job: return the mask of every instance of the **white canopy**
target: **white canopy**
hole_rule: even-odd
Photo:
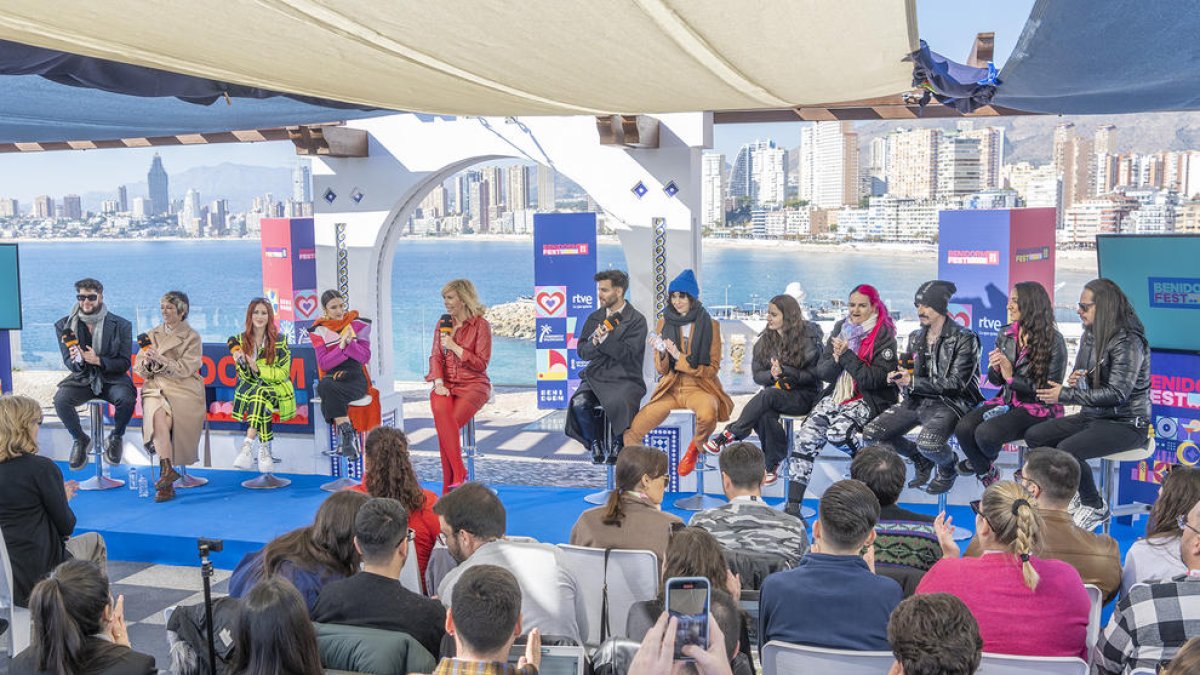
[[[389,109],[456,115],[601,114],[780,108],[874,98],[896,94],[911,87],[911,65],[901,60],[918,46],[914,0],[409,0],[6,0],[0,14],[0,39],[233,83]]]

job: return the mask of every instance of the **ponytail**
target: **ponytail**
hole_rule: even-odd
[[[625,516],[622,504],[624,489],[619,488],[615,488],[609,492],[605,508],[605,513],[602,522],[607,525],[620,527]]]
[[[118,660],[128,651],[127,647],[91,638],[102,631],[104,612],[110,601],[108,580],[95,563],[78,560],[68,560],[53,570],[49,577],[36,584],[31,594],[29,606],[32,622],[31,648],[35,656],[37,670],[64,675],[76,675],[83,672],[100,672]]]
[[[1032,496],[1025,488],[1012,481],[1000,481],[987,488],[980,503],[980,513],[992,530],[997,542],[1005,546],[1017,557],[1025,584],[1031,591],[1036,590],[1040,577],[1032,563],[1032,553],[1041,547],[1042,517],[1031,504]]]
[[[644,476],[655,478],[666,475],[669,469],[667,455],[658,449],[640,445],[627,445],[619,451],[615,467],[614,489],[609,493],[602,524],[620,527],[625,516],[622,501],[625,493],[638,489]]]
[[[80,657],[86,637],[75,620],[70,616],[64,596],[61,582],[57,578],[51,577],[38,583],[33,590],[29,600],[33,629],[32,642],[35,650],[37,670],[72,675],[80,670]]]
[[[1039,582],[1039,576],[1031,561],[1031,556],[1033,549],[1033,544],[1040,530],[1039,525],[1034,516],[1034,508],[1024,499],[1019,499],[1013,502],[1013,510],[1016,520],[1016,536],[1013,543],[1013,547],[1021,562],[1022,574],[1025,584],[1031,591],[1035,591]]]

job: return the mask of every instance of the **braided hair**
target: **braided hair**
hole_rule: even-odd
[[[1012,481],[1000,481],[987,488],[981,500],[980,513],[992,530],[996,540],[1019,558],[1025,584],[1031,590],[1036,590],[1040,577],[1032,564],[1031,557],[1034,551],[1041,548],[1043,522],[1039,513],[1032,505],[1033,496],[1023,487]]]

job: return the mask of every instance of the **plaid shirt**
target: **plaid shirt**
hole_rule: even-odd
[[[523,668],[501,662],[466,661],[452,658],[443,658],[432,675],[538,675],[538,669],[531,665],[527,665]]]
[[[1167,582],[1151,584],[1135,584],[1119,602],[1113,616],[1096,646],[1093,659],[1096,673],[1117,675],[1138,668],[1156,669],[1161,662],[1170,660],[1189,638],[1200,636],[1200,576],[1182,575]]]

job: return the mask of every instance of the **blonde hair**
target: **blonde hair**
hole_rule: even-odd
[[[24,454],[34,454],[38,452],[37,437],[33,427],[42,421],[42,412],[38,403],[28,396],[8,394],[0,397],[0,462],[4,462]]]
[[[458,297],[463,303],[466,310],[471,317],[482,316],[486,313],[487,308],[480,301],[475,287],[471,281],[467,279],[455,279],[446,283],[443,287],[441,292],[443,296],[449,291],[454,291]]]
[[[997,541],[1007,546],[1010,551],[1019,557],[1025,584],[1031,590],[1036,590],[1040,578],[1030,559],[1033,552],[1041,547],[1043,522],[1039,513],[1032,505],[1033,496],[1023,487],[1012,481],[1000,481],[987,488],[983,495],[980,506],[980,512],[991,528]]]
[[[181,291],[173,290],[164,294],[160,300],[160,303],[168,303],[172,305],[180,315],[180,319],[186,319],[189,313],[189,308],[190,304],[187,294]]]

